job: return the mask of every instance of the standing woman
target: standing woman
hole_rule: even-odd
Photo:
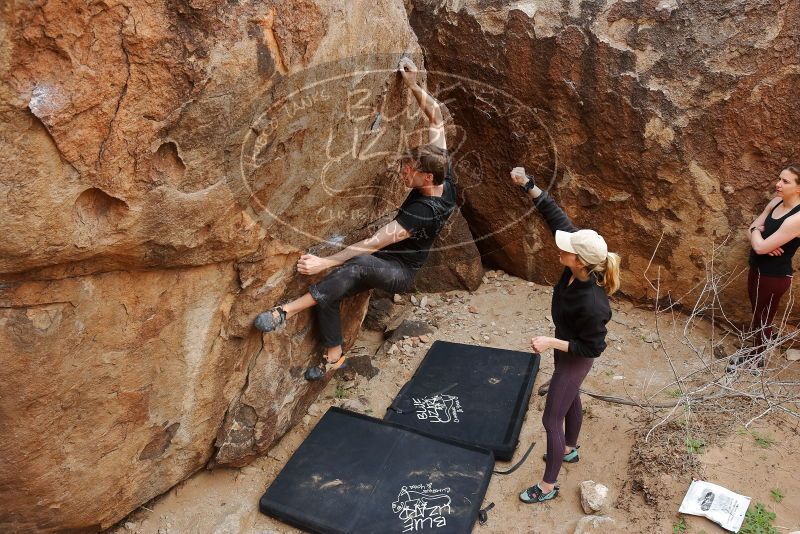
[[[576,463],[579,459],[577,442],[582,422],[582,407],[578,391],[594,361],[605,349],[606,324],[612,318],[608,297],[619,288],[619,255],[609,252],[603,238],[593,230],[578,230],[569,218],[550,196],[534,184],[533,178],[525,174],[524,168],[518,167],[511,170],[511,178],[516,185],[522,186],[555,235],[556,244],[559,249],[559,262],[566,267],[554,288],[551,309],[556,337],[537,336],[530,341],[533,350],[540,353],[553,347],[555,369],[550,383],[542,420],[547,436],[546,466],[542,481],[522,492],[519,498],[526,503],[540,503],[555,498],[560,490],[556,484],[562,462]]]
[[[748,292],[753,314],[751,325],[756,331],[753,342],[753,353],[731,360],[728,370],[733,372],[738,364],[754,359],[759,368],[764,366],[764,351],[773,334],[772,323],[782,297],[792,284],[792,259],[800,243],[800,164],[791,164],[782,171],[775,186],[776,197],[769,202],[763,211],[750,226],[749,237],[751,248],[749,261]]]

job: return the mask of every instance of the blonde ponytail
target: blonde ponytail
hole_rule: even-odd
[[[599,285],[604,288],[607,294],[611,295],[619,289],[620,285],[620,256],[615,253],[609,252],[606,259],[600,264],[587,266],[589,272],[595,273]]]

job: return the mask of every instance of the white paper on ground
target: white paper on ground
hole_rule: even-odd
[[[724,529],[734,532],[739,532],[750,503],[750,498],[733,492],[719,485],[703,481],[696,480],[691,483],[678,511],[681,513],[705,517],[718,524]]]

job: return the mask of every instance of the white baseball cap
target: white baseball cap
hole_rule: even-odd
[[[591,265],[595,265],[603,262],[608,256],[608,248],[606,242],[596,231],[588,229],[583,229],[576,232],[568,232],[557,230],[555,234],[556,243],[559,249],[576,254],[587,263]]]

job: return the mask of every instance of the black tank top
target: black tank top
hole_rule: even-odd
[[[773,276],[789,276],[793,274],[792,263],[792,259],[800,244],[800,238],[796,237],[780,247],[783,249],[783,254],[779,256],[771,256],[767,254],[760,255],[755,253],[751,247],[749,263],[751,267],[756,267],[762,275]],[[788,217],[800,211],[800,204],[778,219],[774,219],[772,215],[775,209],[783,203],[781,202],[774,207],[768,215],[764,224],[764,231],[760,233],[765,240],[776,232]]]

